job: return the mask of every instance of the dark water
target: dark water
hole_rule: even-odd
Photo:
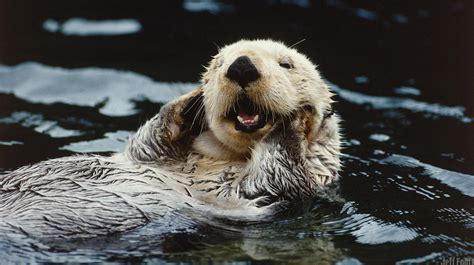
[[[216,220],[203,220],[180,215],[173,215],[126,234],[75,242],[43,242],[23,237],[0,239],[0,256],[2,260],[28,262],[114,262],[267,264],[272,263],[315,264],[335,263],[346,264],[439,263],[454,257],[461,261],[474,258],[474,96],[470,26],[472,11],[467,1],[418,1],[414,3],[395,1],[328,1],[230,1],[201,3],[188,1],[168,3],[130,2],[121,4],[110,1],[67,1],[0,1],[0,142],[0,171],[5,172],[26,164],[80,152],[108,153],[122,150],[128,136],[148,118],[157,113],[162,103],[195,87],[203,66],[216,51],[215,45],[222,45],[242,38],[269,37],[283,40],[289,44],[305,39],[297,48],[312,58],[338,95],[337,109],[342,117],[346,144],[340,190],[341,202],[315,202],[309,211],[267,223],[242,225]],[[93,35],[80,35],[69,18],[85,18],[91,20],[113,19],[123,26]],[[79,21],[79,30],[87,29],[87,23]],[[129,34],[109,35],[123,30]]]

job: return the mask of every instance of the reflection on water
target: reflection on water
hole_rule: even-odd
[[[36,132],[49,135],[51,137],[56,138],[67,137],[78,136],[82,134],[82,132],[78,130],[71,130],[65,129],[58,125],[59,124],[55,121],[45,119],[43,115],[22,111],[14,112],[8,117],[0,118],[0,123],[9,124],[21,124],[21,126],[28,128],[33,128]]]
[[[0,65],[0,92],[13,94],[18,97],[33,102],[49,104],[54,103],[64,103],[79,106],[99,107],[100,113],[110,116],[123,116],[135,114],[137,110],[134,105],[135,101],[149,100],[155,102],[167,102],[179,95],[195,89],[197,84],[170,83],[154,82],[148,77],[131,72],[103,69],[90,68],[69,70],[57,67],[46,67],[37,63],[30,62],[11,67]],[[67,88],[67,96],[64,94]]]
[[[231,5],[227,5],[218,1],[209,0],[205,1],[185,0],[184,0],[182,5],[184,9],[190,12],[205,12],[205,11],[209,12],[213,14],[217,14],[221,12],[232,11],[233,11],[233,7]]]
[[[423,112],[429,114],[433,114],[437,116],[449,116],[457,118],[464,122],[468,123],[472,122],[472,118],[464,115],[465,108],[461,106],[456,106],[452,107],[434,103],[430,103],[414,100],[409,98],[387,97],[367,95],[360,93],[339,88],[339,87],[333,84],[331,87],[341,97],[345,100],[358,105],[362,105],[366,104],[375,109],[406,109],[413,112]],[[406,94],[406,89],[403,90]]]
[[[97,21],[80,18],[71,18],[62,23],[52,19],[48,19],[43,22],[43,29],[49,32],[55,33],[56,32],[60,32],[65,35],[92,36],[102,35],[106,36],[130,34],[136,33],[140,31],[142,26],[137,20],[132,19],[110,20]]]
[[[345,120],[347,140],[344,159],[345,166],[340,183],[340,201],[316,200],[308,212],[281,218],[272,223],[242,225],[229,223],[225,220],[211,220],[182,213],[172,213],[153,223],[129,233],[85,241],[69,242],[43,242],[20,235],[12,237],[0,237],[0,257],[7,261],[94,262],[114,261],[129,262],[249,262],[311,264],[315,262],[346,264],[375,263],[379,261],[407,263],[433,261],[456,255],[461,257],[474,255],[474,209],[474,177],[468,167],[474,158],[463,155],[453,144],[447,145],[455,149],[447,150],[441,145],[435,156],[426,154],[420,144],[427,140],[420,139],[417,134],[399,135],[400,130],[408,130],[417,123],[427,132],[443,140],[443,131],[435,131],[440,127],[447,126],[458,133],[460,139],[473,130],[473,119],[466,115],[462,106],[449,106],[425,102],[419,94],[416,100],[404,96],[416,94],[416,88],[403,88],[393,96],[374,96],[352,91],[332,85],[339,98],[337,106]],[[6,103],[1,111],[0,124],[0,152],[18,157],[41,146],[45,150],[23,162],[5,158],[0,166],[5,170],[11,170],[18,165],[75,152],[110,152],[123,150],[127,136],[148,118],[157,112],[162,103],[196,87],[194,83],[173,83],[157,82],[137,73],[95,68],[69,69],[52,67],[37,63],[26,63],[15,66],[0,66],[0,99]],[[59,153],[46,153],[54,149]]]
[[[99,152],[120,152],[124,151],[124,147],[128,139],[135,132],[127,131],[118,131],[112,132],[105,133],[104,138],[93,140],[83,141],[71,143],[60,148],[78,153]]]
[[[403,95],[408,95],[419,96],[421,95],[421,91],[419,89],[411,87],[402,86],[402,87],[395,88],[395,92],[398,94]]]

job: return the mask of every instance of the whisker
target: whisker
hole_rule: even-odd
[[[201,134],[203,132],[204,128],[204,124],[203,119],[205,119],[204,105],[203,104],[200,110],[200,114],[198,114],[203,116],[199,119],[201,119],[200,130],[199,134]]]
[[[191,128],[193,128],[197,118],[200,114],[202,111],[204,107],[204,104],[201,104],[200,108],[199,108],[194,117],[191,125]]]
[[[194,101],[190,107],[186,107],[188,108],[184,111],[184,114],[186,114],[199,102],[201,101],[198,99],[193,99],[191,100],[195,100]]]
[[[232,109],[236,114],[237,112],[237,111],[235,102],[234,101],[232,105]],[[237,104],[238,104],[238,103],[237,102]]]
[[[305,39],[301,39],[301,40],[297,42],[290,46],[289,47],[289,48],[293,48],[294,47],[307,40]]]

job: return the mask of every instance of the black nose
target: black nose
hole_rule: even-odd
[[[245,56],[239,56],[229,67],[226,76],[230,79],[237,82],[243,90],[251,82],[257,80],[260,76],[260,75],[255,66],[252,62],[249,57]]]

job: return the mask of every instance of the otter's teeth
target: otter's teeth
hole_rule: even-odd
[[[257,115],[259,114],[255,115],[252,122],[255,123],[259,120],[259,115]]]
[[[251,120],[249,119],[244,119],[243,117],[239,116],[237,116],[238,121],[242,124],[249,125],[257,123],[259,119],[259,115],[254,115],[256,116],[253,116]]]

